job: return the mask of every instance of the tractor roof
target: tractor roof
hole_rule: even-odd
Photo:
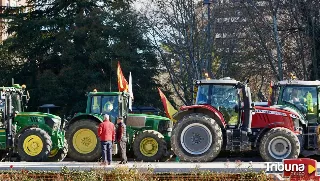
[[[317,81],[311,81],[295,80],[282,80],[284,81],[279,81],[275,84],[278,85],[287,85],[300,86],[298,85],[305,86],[320,86],[320,81],[316,80]]]
[[[195,84],[199,85],[200,84],[214,84],[223,85],[221,84],[228,85],[236,85],[241,81],[238,81],[229,77],[224,77],[226,78],[216,79],[207,79],[197,80],[196,79]]]

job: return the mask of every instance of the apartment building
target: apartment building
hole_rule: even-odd
[[[28,3],[25,2],[28,0],[0,0],[0,13],[3,13],[5,9],[10,7],[11,8],[22,6],[24,6]],[[6,22],[2,20],[0,20],[0,42],[4,41],[8,36],[8,34],[6,32]]]
[[[210,0],[211,2],[210,6],[211,10],[211,17],[213,20],[211,25],[212,29],[211,35],[214,39],[213,40],[214,47],[217,54],[221,59],[220,73],[223,75],[228,68],[232,64],[237,64],[243,56],[244,52],[249,51],[246,49],[244,49],[244,45],[248,37],[247,33],[248,23],[250,21],[250,17],[247,9],[241,0]],[[257,9],[263,11],[266,7],[267,4],[265,0],[254,0],[256,1],[251,1]],[[207,8],[204,8],[204,13],[207,14]]]

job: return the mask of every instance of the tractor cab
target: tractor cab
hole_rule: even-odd
[[[301,116],[309,125],[318,125],[320,121],[319,116],[319,107],[320,85],[320,81],[312,81],[290,80],[283,80],[285,81],[280,81],[272,85],[271,102],[270,102],[272,107],[287,109],[295,112]]]
[[[204,80],[199,80],[195,81],[195,86],[194,86],[196,94],[195,105],[209,105],[215,108],[222,113],[226,122],[229,127],[239,126],[242,116],[241,112],[250,112],[250,109],[244,109],[244,107],[248,107],[252,106],[251,99],[251,94],[249,89],[246,85],[240,84],[240,82],[233,79],[227,77],[222,79]],[[246,119],[250,119],[251,113],[246,113]]]
[[[93,114],[97,114],[102,115],[107,114],[111,117],[110,118],[113,123],[116,123],[116,118],[119,117],[127,117],[128,111],[128,101],[129,93],[123,92],[90,92],[88,95],[86,113]]]

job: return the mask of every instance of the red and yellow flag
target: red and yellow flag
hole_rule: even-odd
[[[118,81],[118,86],[119,92],[124,92],[124,91],[128,92],[128,87],[129,87],[128,83],[123,74],[120,66],[120,62],[118,61],[117,73]]]
[[[178,112],[172,105],[168,100],[161,90],[160,89],[159,87],[158,89],[161,99],[162,102],[167,116],[169,118],[175,123],[177,121],[173,119],[173,115],[177,112]]]

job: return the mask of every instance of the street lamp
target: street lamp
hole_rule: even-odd
[[[206,68],[208,73],[210,77],[214,77],[212,75],[212,71],[211,67],[212,65],[211,61],[212,63],[211,56],[211,47],[210,28],[211,30],[210,25],[210,5],[212,2],[212,0],[204,0],[203,3],[205,5],[207,5],[207,19],[208,17],[207,22],[207,57]]]

